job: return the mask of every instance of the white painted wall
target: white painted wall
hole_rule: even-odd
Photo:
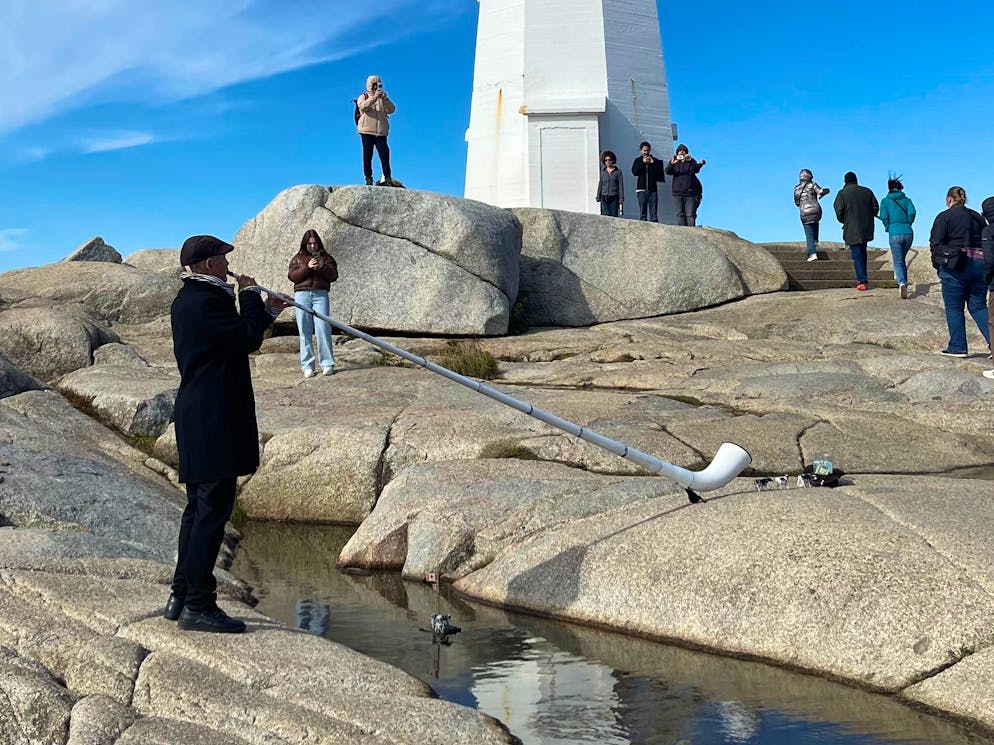
[[[533,206],[595,213],[600,210],[593,197],[599,173],[599,152],[604,149],[614,149],[625,174],[628,215],[638,215],[630,166],[641,140],[648,139],[663,159],[672,152],[669,109],[655,0],[479,0],[480,7],[470,122],[466,135],[468,146],[465,196],[504,207]],[[660,199],[660,218],[673,213],[665,186]]]

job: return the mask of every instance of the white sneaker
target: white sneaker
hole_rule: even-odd
[[[817,261],[818,259],[817,253],[808,256],[806,260],[807,262]]]
[[[335,375],[335,367],[333,367],[323,368],[322,372],[324,376],[331,376]]]
[[[307,369],[303,371],[303,377],[306,379],[313,377],[314,377],[315,373],[316,372],[312,369]]]
[[[986,378],[994,380],[994,369],[983,370],[982,375]]]

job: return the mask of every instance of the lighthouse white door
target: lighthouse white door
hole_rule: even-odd
[[[597,152],[598,138],[596,121],[578,121],[566,117],[564,121],[533,122],[532,153],[538,156],[532,170],[532,206],[578,212],[592,212],[596,206],[593,197],[596,184],[590,179],[597,176]]]

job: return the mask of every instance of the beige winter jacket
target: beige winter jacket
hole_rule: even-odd
[[[388,116],[396,111],[396,107],[384,92],[381,98],[375,98],[371,88],[373,82],[379,82],[379,78],[371,75],[367,82],[367,90],[357,98],[357,103],[360,113],[360,117],[357,124],[358,133],[379,136],[387,136],[389,132],[389,121]]]

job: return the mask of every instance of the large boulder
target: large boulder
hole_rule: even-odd
[[[502,546],[491,563],[457,581],[454,588],[475,599],[584,623],[764,659],[853,681],[870,688],[897,692],[991,645],[994,598],[991,594],[990,537],[974,528],[992,514],[989,482],[890,476],[885,478],[861,477],[853,487],[756,493],[747,483],[735,482],[701,508],[684,506],[674,494],[546,528],[537,523],[526,540]],[[424,564],[444,565],[448,552],[425,541],[413,546],[409,529],[406,555],[431,552]],[[960,688],[966,700],[983,692],[983,678],[970,690]],[[434,504],[421,506],[425,514],[435,515],[444,497],[436,496]]]
[[[44,305],[60,307],[75,304],[81,305],[90,316],[105,322],[144,323],[169,313],[171,304],[181,284],[178,275],[171,277],[159,272],[148,272],[120,264],[86,261],[74,261],[12,271],[0,274],[0,293],[6,298],[10,296],[13,307],[23,304]]]
[[[0,485],[0,513],[5,523],[26,528],[77,531],[101,539],[102,553],[110,555],[110,542],[121,544],[119,555],[171,562],[174,556],[182,499],[180,494],[162,478],[137,464],[138,454],[127,460],[114,457],[113,444],[103,441],[110,434],[52,392],[29,392],[0,400],[0,456],[4,478]]]
[[[754,294],[773,292],[786,288],[787,278],[781,266],[767,250],[749,243],[728,232],[707,228],[693,229],[552,210],[523,208],[512,210],[523,226],[519,303],[523,306],[522,320],[528,325],[584,326],[602,322],[679,313],[715,305]]]
[[[123,260],[125,264],[147,271],[165,271],[177,274],[181,271],[180,260],[180,249],[164,248],[162,249],[140,249],[130,254]]]
[[[162,434],[172,419],[179,382],[179,377],[175,370],[119,363],[115,364],[100,364],[73,372],[58,381],[56,388],[72,400],[86,402],[90,412],[126,436],[137,435],[157,437]]]
[[[85,261],[96,262],[121,263],[122,258],[119,252],[111,246],[107,245],[101,237],[97,236],[85,242],[81,245],[71,254],[62,260],[63,263],[68,262]]]
[[[41,390],[46,388],[41,382],[17,368],[0,353],[0,398],[15,395],[30,390]]]
[[[114,333],[96,323],[77,305],[64,308],[38,307],[19,307],[0,312],[0,352],[21,370],[42,380],[49,381],[72,371],[89,366],[92,362],[94,351],[102,344],[119,339]]]
[[[510,212],[478,202],[411,190],[346,187],[297,186],[280,193],[260,214],[245,224],[234,238],[237,250],[230,260],[236,271],[255,277],[263,285],[282,292],[292,290],[286,274],[289,260],[299,249],[301,238],[306,229],[315,228],[338,264],[340,278],[332,289],[331,315],[353,325],[407,332],[477,335],[505,334],[510,311],[517,294],[519,277],[520,225]]]

